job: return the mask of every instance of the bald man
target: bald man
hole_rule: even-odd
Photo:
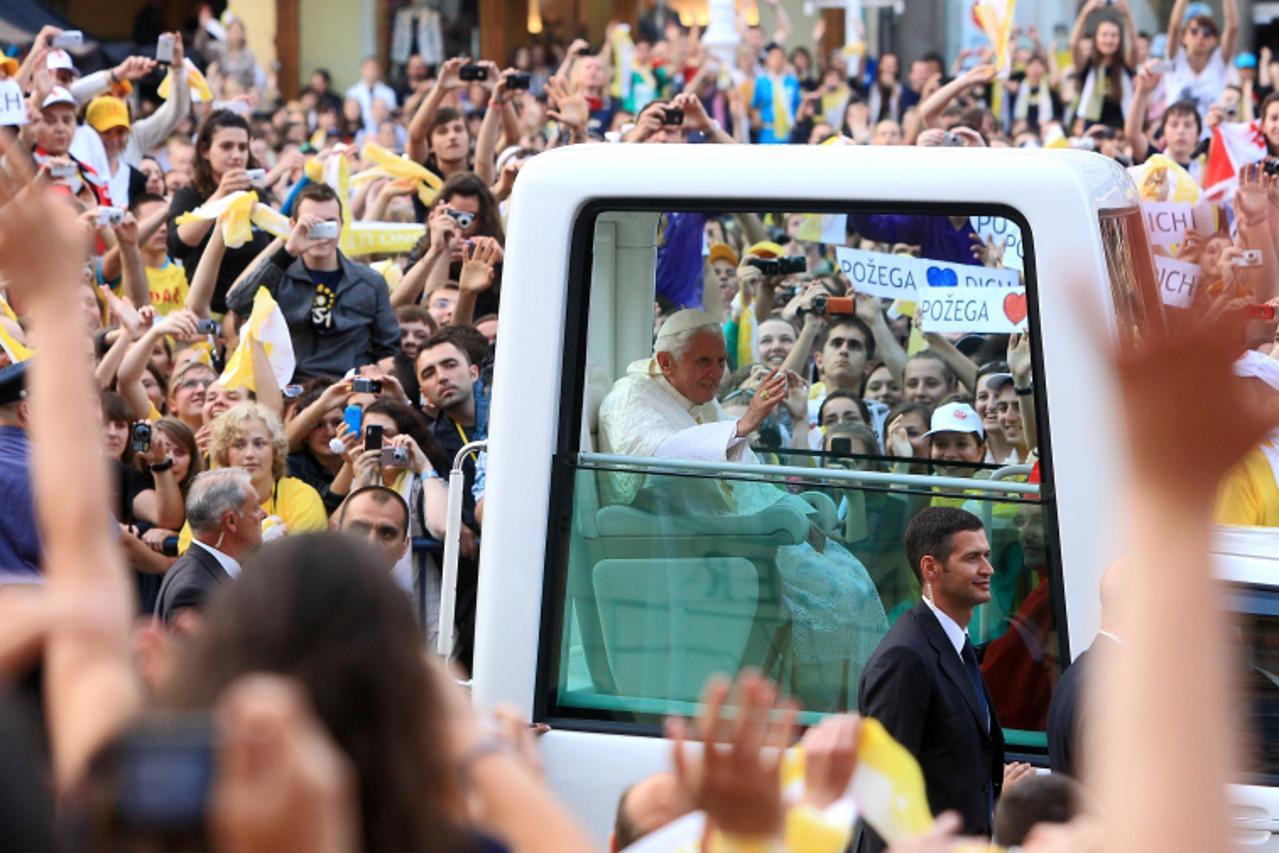
[[[619,801],[614,830],[610,837],[610,853],[620,853],[644,837],[664,827],[694,810],[694,806],[672,773],[664,772],[646,778],[625,789]]]

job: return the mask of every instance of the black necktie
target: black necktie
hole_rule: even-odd
[[[986,732],[990,732],[990,714],[982,679],[974,648],[967,635],[961,651],[961,656],[966,670],[976,694],[982,713]],[[994,802],[993,789],[987,787],[987,814],[993,817],[994,809]]]
[[[962,659],[982,712],[985,729],[989,733],[990,725],[990,716],[982,679],[974,648],[967,636],[961,651]]]

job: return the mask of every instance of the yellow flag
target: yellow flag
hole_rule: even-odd
[[[395,259],[388,259],[370,264],[371,268],[380,274],[386,282],[389,290],[393,292],[403,277],[403,271]]]
[[[0,323],[0,348],[8,355],[10,362],[15,363],[27,360],[34,355],[34,351],[22,343],[12,334],[4,323]]]
[[[282,388],[289,383],[296,367],[296,360],[287,324],[279,306],[265,287],[259,287],[253,301],[253,307],[248,320],[241,329],[239,343],[218,382],[226,388],[246,387],[256,392],[254,380],[251,341],[256,340],[261,342],[278,386]]]
[[[857,764],[852,783],[853,798],[863,819],[891,846],[922,835],[932,827],[933,819],[928,803],[922,770],[913,755],[894,739],[875,718],[863,718],[860,729],[857,751]]]
[[[191,91],[192,101],[199,103],[210,103],[214,100],[211,91],[205,78],[195,65],[189,59],[185,59],[183,65],[186,73],[187,83]],[[162,99],[168,100],[170,96],[172,87],[173,73],[171,68],[160,84],[157,91]]]
[[[995,53],[997,70],[1002,74],[1006,74],[1011,68],[1011,37],[1016,0],[979,0],[973,10],[979,24],[990,40]]]
[[[1154,154],[1139,166],[1130,167],[1129,172],[1137,186],[1140,195],[1143,201],[1172,201],[1196,203],[1200,200],[1201,188],[1188,171],[1164,154]]]
[[[436,194],[443,184],[443,180],[425,167],[406,157],[400,157],[373,142],[366,142],[361,151],[361,158],[392,178],[410,180],[415,183],[420,201],[428,207],[433,203]]]

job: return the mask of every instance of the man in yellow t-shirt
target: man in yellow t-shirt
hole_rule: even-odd
[[[1279,437],[1271,435],[1268,439],[1248,453],[1225,478],[1218,492],[1214,521],[1222,525],[1279,527]],[[1279,361],[1254,350],[1249,350],[1235,362],[1234,373],[1246,379],[1259,397],[1271,399],[1279,392]]]

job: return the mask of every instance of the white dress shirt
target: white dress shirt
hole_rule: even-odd
[[[967,631],[946,613],[938,608],[929,598],[923,598],[924,602],[935,615],[962,662],[962,649],[967,638]]]
[[[241,571],[241,566],[235,559],[224,553],[214,547],[203,542],[198,539],[192,538],[192,544],[199,546],[211,554],[228,575],[232,578],[237,578]]]

